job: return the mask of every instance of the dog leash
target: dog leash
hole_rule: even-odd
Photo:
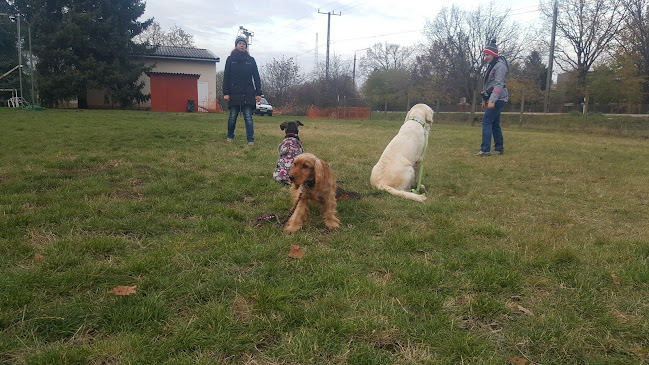
[[[284,221],[280,221],[279,217],[275,214],[273,214],[256,218],[256,223],[257,221],[256,227],[260,227],[263,221],[269,221],[274,218],[276,219],[278,227],[279,226],[283,226],[291,217],[294,213],[301,198],[303,194],[304,187],[302,184],[299,189],[299,193],[298,198],[295,203],[291,210],[290,210],[288,215]]]
[[[305,185],[300,185],[298,198],[295,203],[291,210],[290,210],[288,215],[287,218],[280,224],[282,225],[286,224],[286,223],[291,217],[294,213],[301,198],[303,194],[304,186]]]
[[[421,195],[424,194],[420,192],[422,176],[423,174],[423,162],[426,152],[428,144],[428,132],[426,132],[425,135],[425,144],[422,157],[422,160],[420,164],[420,168],[418,181],[416,189],[411,189],[411,192]],[[420,120],[419,118],[415,117],[411,117],[410,120],[413,120],[419,123],[425,131],[425,123]]]

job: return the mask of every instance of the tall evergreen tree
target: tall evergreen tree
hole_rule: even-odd
[[[18,64],[17,51],[17,45],[16,24],[10,21],[9,17],[0,16],[0,76],[11,70]],[[0,79],[0,89],[18,89],[19,85],[18,69]],[[10,7],[9,4],[2,0],[0,0],[0,13],[12,14],[16,11]],[[0,99],[7,99],[12,95],[9,93],[1,93]]]
[[[532,51],[529,56],[525,59],[523,72],[525,78],[533,80],[539,90],[545,90],[546,86],[547,72],[548,71],[547,66],[544,65],[541,59],[539,51]]]
[[[86,97],[88,89],[104,89],[123,107],[147,100],[151,96],[142,94],[143,83],[137,81],[142,72],[150,70],[141,63],[134,62],[131,56],[135,54],[144,54],[148,52],[146,46],[136,44],[131,40],[152,23],[152,18],[141,23],[137,19],[144,13],[145,3],[140,0],[88,0],[84,1],[64,0],[16,0],[14,4],[31,24],[34,40],[34,53],[38,59],[37,71],[39,75],[41,99],[45,105],[55,105],[62,101],[77,98],[79,102],[79,108],[87,107]]]

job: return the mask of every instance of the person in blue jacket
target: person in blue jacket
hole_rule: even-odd
[[[238,36],[235,41],[235,48],[228,57],[225,64],[223,87],[223,92],[224,100],[228,102],[229,111],[227,141],[232,142],[235,137],[234,132],[238,115],[241,111],[243,115],[245,124],[247,141],[249,146],[254,145],[254,130],[252,114],[257,102],[259,102],[262,94],[260,77],[257,65],[255,59],[249,55],[247,48],[248,46],[246,37]]]
[[[503,136],[500,124],[501,111],[508,99],[508,91],[506,87],[506,82],[508,74],[508,64],[505,58],[499,55],[496,40],[492,40],[483,51],[483,57],[488,66],[484,76],[483,90],[481,94],[483,98],[481,106],[485,112],[482,121],[482,140],[480,151],[473,155],[478,157],[504,154]],[[492,136],[494,143],[494,151],[490,153]]]

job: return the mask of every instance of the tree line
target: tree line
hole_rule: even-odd
[[[369,45],[357,64],[333,55],[326,73],[324,63],[317,65],[312,72],[304,73],[293,58],[274,59],[261,67],[262,79],[267,99],[277,107],[300,112],[311,106],[366,106],[383,110],[403,110],[419,102],[431,104],[456,104],[461,102],[475,109],[485,67],[481,56],[487,40],[496,39],[501,53],[511,65],[508,86],[512,103],[540,104],[544,99],[552,28],[556,29],[553,70],[563,74],[551,93],[553,103],[617,103],[630,112],[637,112],[638,105],[649,103],[649,0],[540,0],[542,22],[525,27],[514,20],[510,10],[492,2],[466,11],[455,5],[447,6],[426,22],[422,32],[425,40],[420,44],[406,46],[384,42]],[[153,19],[140,20],[146,3],[139,0],[90,0],[85,2],[40,0],[5,0],[0,2],[0,13],[19,13],[31,26],[36,62],[35,70],[25,69],[25,73],[36,72],[42,102],[46,105],[54,105],[70,98],[78,98],[81,108],[86,89],[103,87],[125,107],[146,99],[136,79],[146,70],[143,64],[134,63],[130,55],[148,53],[155,45],[193,46],[193,37],[177,26],[165,33]],[[15,30],[9,22],[0,20],[0,70],[7,70],[14,63],[10,56],[15,48]],[[17,83],[14,74],[0,81],[0,87]]]
[[[162,30],[159,24],[152,19],[138,21],[145,11],[145,2],[137,0],[94,0],[82,2],[64,0],[60,1],[40,0],[1,0],[0,13],[19,14],[28,27],[33,45],[32,49],[35,67],[32,71],[30,62],[23,62],[24,81],[36,76],[40,100],[43,105],[55,107],[66,101],[76,99],[80,108],[87,107],[86,98],[88,89],[103,89],[124,108],[147,100],[151,97],[142,93],[143,83],[137,81],[141,74],[151,70],[141,62],[135,62],[132,56],[152,53],[156,46],[164,45],[193,47],[193,36],[177,26],[168,31]],[[0,71],[10,69],[16,65],[16,26],[7,20],[0,18]],[[18,88],[20,80],[17,71],[0,80],[0,88]],[[27,32],[22,31],[23,60],[28,60]],[[30,89],[24,88],[25,95],[31,93]]]

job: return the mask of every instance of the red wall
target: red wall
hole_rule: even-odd
[[[197,81],[200,75],[185,75],[163,74],[150,74],[151,98],[151,110],[165,112],[187,112],[187,100],[194,100],[194,111],[198,111],[198,98]]]

